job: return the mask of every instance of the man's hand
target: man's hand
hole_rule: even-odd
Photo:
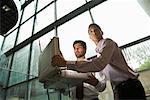
[[[66,62],[64,58],[60,55],[56,55],[52,57],[51,65],[52,64],[54,66],[66,67]]]
[[[98,78],[97,80],[93,74],[92,74],[88,76],[90,78],[84,81],[84,82],[89,84],[95,86],[98,84]]]

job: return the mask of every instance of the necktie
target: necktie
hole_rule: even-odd
[[[80,83],[76,88],[76,97],[78,100],[82,100],[84,95],[83,92],[84,90],[83,83]]]

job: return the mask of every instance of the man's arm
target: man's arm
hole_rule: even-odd
[[[76,71],[83,72],[97,72],[103,70],[107,64],[109,64],[111,60],[111,58],[116,47],[116,43],[111,40],[106,40],[108,41],[105,41],[103,48],[102,47],[98,53],[100,54],[100,56],[89,61],[84,62],[82,61],[76,61],[78,62],[74,61],[74,62],[70,68],[68,69],[78,70]],[[61,55],[57,55],[52,58],[52,62],[51,62],[53,66],[61,66],[59,67],[67,66],[69,65],[68,61],[65,61],[65,60]]]
[[[99,78],[97,78],[92,74],[93,75],[89,76],[89,79],[85,81],[84,82],[89,84],[95,87],[95,89],[96,89],[100,92],[104,91],[106,87],[106,78],[104,74],[98,72],[99,74]]]
[[[93,60],[85,63],[79,64],[77,64],[78,67],[76,69],[77,71],[82,72],[96,72],[100,71],[104,69],[106,65],[110,63],[113,53],[117,46],[116,47],[116,43],[111,40],[106,40],[108,41],[105,41],[103,48],[102,47],[98,53],[101,55],[99,57],[92,59]]]

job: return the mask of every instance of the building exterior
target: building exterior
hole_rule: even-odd
[[[88,25],[93,22],[101,23],[97,20],[104,16],[101,15],[97,17],[97,10],[101,12],[100,8],[103,9],[102,5],[106,7],[106,5],[110,5],[109,0],[66,0],[14,0],[18,8],[19,14],[18,21],[16,25],[8,32],[4,36],[0,38],[0,44],[1,50],[0,55],[0,100],[70,100],[69,96],[68,94],[64,95],[62,91],[51,89],[45,89],[42,83],[39,82],[38,77],[38,57],[42,51],[54,36],[60,36],[60,44],[62,49],[65,48],[61,45],[68,42],[68,48],[72,48],[72,42],[76,39],[83,39],[88,37],[84,34],[87,30]],[[144,33],[143,37],[140,37],[137,42],[136,40],[128,41],[128,43],[133,42],[127,45],[120,43],[120,47],[121,47],[128,63],[134,62],[135,66],[141,64],[150,57],[150,38],[149,33]],[[141,74],[140,78],[141,79],[148,97],[150,93],[150,79],[148,78],[150,70],[145,70],[140,72]],[[111,89],[109,81],[107,86],[108,86],[104,92],[99,96],[103,100],[113,100],[112,90]],[[88,50],[89,52],[88,57],[93,55],[93,48],[91,51],[92,45]],[[138,52],[136,54],[140,53],[143,54],[141,57],[132,55],[134,51]],[[77,35],[83,33],[81,37]],[[143,48],[139,50],[141,51],[136,51],[139,48]],[[150,26],[150,22],[148,19],[148,23]],[[69,51],[61,51],[65,53]],[[121,4],[126,3],[124,2],[120,2]],[[80,28],[81,27],[81,31],[78,31]],[[68,59],[72,57],[68,56]],[[135,58],[139,57],[139,60]],[[68,38],[68,36],[72,38]]]

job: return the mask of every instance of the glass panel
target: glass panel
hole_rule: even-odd
[[[43,84],[39,83],[39,81],[37,79],[31,82],[31,95],[30,99],[33,100],[48,100],[48,96],[46,90],[46,88],[45,90]],[[49,99],[52,100],[58,100],[56,99]]]
[[[9,86],[15,84],[26,80],[27,78],[28,64],[29,49],[30,45],[29,45],[25,47],[16,52],[14,56],[12,67],[12,71],[10,77]]]
[[[37,0],[32,1],[29,5],[26,6],[24,12],[22,22],[23,22],[33,15],[34,15],[35,11],[35,1]]]
[[[23,83],[25,84],[21,84],[10,88],[9,87],[7,91],[6,100],[28,100],[24,98],[26,98],[27,88],[27,83]]]
[[[12,87],[8,88],[7,93],[6,100],[66,100],[70,100],[66,97],[64,97],[59,93],[61,92],[55,91],[52,89],[48,89],[49,97],[48,97],[47,93],[47,89],[44,89],[44,88],[43,84],[39,83],[39,80],[37,79],[33,79],[35,80],[30,80],[30,82],[26,82]],[[28,92],[29,94],[28,97],[29,95],[28,99],[27,98],[27,96],[26,98]],[[28,91],[27,93],[27,86],[28,87]],[[63,99],[60,99],[61,98]]]
[[[4,37],[0,35],[0,46],[1,48],[2,44]]]
[[[61,93],[61,96],[62,100],[71,100],[70,95],[69,97],[69,93],[68,95],[66,94]]]
[[[83,5],[84,3],[85,5],[85,0],[78,0],[78,2],[75,0],[58,0],[57,3],[57,13],[58,17],[57,15],[58,19],[67,14],[79,7]]]
[[[51,5],[46,8],[41,12],[37,14],[35,26],[35,32],[33,33],[35,33],[44,28],[53,22],[54,22],[54,5]]]
[[[136,45],[123,49],[123,53],[125,56],[125,58],[130,67],[131,67],[135,70],[142,71],[140,70],[150,69],[150,40],[146,41]]]
[[[28,0],[17,0],[18,1],[19,1],[22,6],[25,2],[26,1]],[[15,1],[17,1],[15,0],[13,0]]]
[[[18,44],[31,36],[33,24],[33,18],[30,19],[30,20],[23,24],[20,28],[18,39],[17,44]]]
[[[4,97],[4,90],[0,85],[0,100],[5,100],[3,99]]]
[[[6,87],[8,77],[9,69],[8,65],[9,61],[9,57],[7,57],[3,54],[1,55],[0,56],[0,84],[3,88]],[[10,57],[11,57],[11,56],[10,55]]]
[[[76,58],[74,54],[73,47],[73,42],[76,40],[84,40],[87,44],[87,52],[86,57],[89,57],[94,55],[95,53],[95,46],[91,40],[89,39],[88,32],[88,26],[91,22],[90,15],[89,17],[89,12],[86,12],[82,14],[66,23],[59,27],[58,28],[58,35],[60,38],[60,48],[65,58],[66,59],[71,60],[75,60]],[[67,48],[66,46],[67,44]],[[69,47],[69,51],[68,49]]]
[[[44,49],[55,35],[54,30],[50,32],[39,38],[41,39],[38,40],[40,44],[40,48],[42,52]]]
[[[38,0],[38,6],[37,11],[39,11],[40,10],[53,1],[55,0],[44,0],[44,3],[42,0]]]
[[[31,62],[30,71],[30,75],[37,76],[38,78],[38,61],[39,59],[38,58],[41,52],[40,50],[39,41],[37,40],[33,42],[32,49]],[[32,77],[31,76],[31,78],[32,78]]]
[[[14,47],[15,40],[16,38],[17,30],[14,31],[5,38],[4,45],[2,50],[4,51],[2,52],[5,52]]]
[[[137,1],[138,0],[108,0],[103,3],[97,6],[91,10],[95,21],[95,23],[99,24],[104,32],[104,37],[108,37],[111,38],[117,42],[119,46],[123,45],[141,38],[148,36],[150,32],[150,27],[149,29],[150,23],[150,19],[149,17],[140,6]]]

